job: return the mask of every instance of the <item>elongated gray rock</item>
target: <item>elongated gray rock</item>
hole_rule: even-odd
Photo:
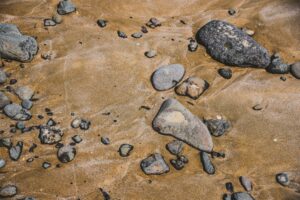
[[[19,61],[23,62],[27,62],[32,60],[33,58],[37,53],[38,49],[38,45],[36,41],[33,37],[22,35],[16,26],[12,24],[0,24],[0,57],[6,59]]]
[[[209,22],[201,28],[198,32],[196,36],[197,40],[203,45],[204,45],[208,53],[216,60],[225,64],[236,66],[249,66],[256,67],[265,68],[269,65],[270,61],[270,56],[267,50],[256,42],[256,41],[241,30],[235,26],[226,22],[218,20],[214,20]]]
[[[161,155],[161,154],[156,153],[154,154],[153,154],[141,161],[141,168],[145,174],[150,175],[158,175],[163,174],[169,172],[170,168],[169,167],[162,156]]]
[[[244,176],[241,176],[239,179],[241,184],[247,192],[250,192],[252,189],[253,188],[252,183],[250,179]]]
[[[25,121],[31,119],[31,113],[27,110],[21,107],[20,105],[13,103],[14,104],[9,104],[4,107],[4,113],[9,117],[12,119],[16,120]]]
[[[15,91],[16,95],[22,100],[29,100],[33,97],[34,93],[34,92],[30,87],[26,86],[20,86],[22,87],[18,87]]]
[[[209,174],[211,174],[209,175],[215,174],[215,168],[209,157],[208,153],[201,151],[200,153],[200,157],[203,167],[204,171]]]
[[[12,146],[9,150],[9,154],[10,158],[14,161],[17,161],[20,157],[22,153],[23,147],[23,142],[19,141],[16,146]]]
[[[165,101],[162,105],[158,113],[152,122],[154,130],[164,135],[169,135],[181,140],[190,145],[200,150],[204,151],[211,152],[213,148],[213,142],[210,133],[205,125],[198,117],[194,115],[181,104],[177,100],[170,98]]]

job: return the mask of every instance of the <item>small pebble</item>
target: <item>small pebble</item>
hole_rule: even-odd
[[[228,11],[228,14],[232,16],[236,14],[236,10],[232,8],[231,7]]]
[[[127,38],[127,35],[123,32],[118,30],[117,33],[119,37],[125,39],[123,38]]]
[[[6,82],[7,78],[7,77],[6,73],[2,70],[0,68],[0,84],[2,84]]]
[[[133,146],[129,144],[122,144],[119,149],[119,153],[121,157],[125,157],[129,156],[131,151],[133,150],[134,146]]]
[[[100,190],[103,196],[104,200],[111,200],[111,198],[108,192],[107,193],[104,189],[100,188]]]
[[[219,75],[226,79],[230,79],[232,76],[232,70],[229,68],[222,68],[218,70]]]
[[[152,50],[148,50],[150,51],[146,51],[144,55],[149,58],[152,58],[156,56],[157,55],[156,51]]]
[[[107,137],[101,137],[101,142],[105,145],[109,145],[110,143],[110,139]]]
[[[50,19],[44,19],[44,26],[56,26],[56,24],[54,20]]]
[[[245,192],[235,192],[237,193],[233,193],[232,196],[232,200],[254,200],[254,199],[249,193]]]
[[[239,179],[241,184],[247,192],[248,192],[252,191],[253,185],[252,187],[252,183],[247,177],[243,176],[239,176],[241,177]]]
[[[80,127],[81,119],[79,118],[75,118],[71,123],[71,127],[74,128],[79,128]]]
[[[291,73],[295,78],[300,79],[300,62],[297,62],[291,65],[291,70],[290,68]]]
[[[4,159],[0,158],[0,169],[5,167],[6,163]]]
[[[47,123],[47,126],[55,126],[57,123],[51,118],[50,118]]]
[[[82,138],[78,135],[76,135],[72,137],[72,140],[76,143],[80,143],[82,140]]]
[[[254,109],[252,110],[259,111],[263,109],[262,105],[258,104],[257,104],[251,108]]]
[[[29,152],[32,153],[33,153],[35,148],[37,148],[37,146],[34,142],[29,149]]]
[[[196,51],[198,47],[198,43],[195,41],[197,40],[191,39],[188,45],[188,50],[192,52]]]
[[[169,167],[162,156],[160,155],[162,154],[155,153],[142,160],[140,165],[143,172],[148,175],[158,175],[163,174],[169,172],[170,168]]]
[[[17,187],[14,185],[6,185],[0,188],[0,197],[4,198],[11,197],[15,196],[17,193]]]
[[[24,129],[25,127],[25,123],[22,121],[18,121],[16,124],[16,128],[20,130]]]
[[[82,118],[79,126],[81,130],[88,130],[90,128],[91,122],[87,120],[83,119]]]
[[[172,165],[176,170],[180,170],[184,168],[184,164],[181,160],[177,159],[171,159],[170,162]]]
[[[74,146],[67,145],[65,146],[64,146],[58,149],[57,156],[60,162],[61,161],[62,163],[66,163],[71,161],[75,158],[76,154],[76,150]]]
[[[183,146],[183,142],[178,140],[174,140],[170,142],[166,145],[166,148],[170,153],[174,155],[178,155],[182,152]]]
[[[17,80],[15,79],[11,79],[9,83],[11,85],[13,85],[17,83]]]
[[[160,21],[156,18],[151,18],[146,24],[147,26],[151,28],[155,28],[159,26],[161,26],[161,25]]]
[[[255,34],[255,31],[245,28],[240,29],[247,34],[247,35],[252,36]]]
[[[107,20],[101,19],[97,20],[98,27],[99,26],[102,28],[106,27],[107,23]]]
[[[144,26],[141,27],[141,32],[146,33],[148,33],[148,31],[146,27]]]
[[[61,17],[62,16],[56,13],[52,16],[52,20],[57,24],[61,24],[63,20],[63,18]]]
[[[42,165],[43,168],[46,169],[50,168],[51,167],[51,163],[48,162],[44,162]]]
[[[230,129],[230,125],[229,121],[228,121],[224,119],[208,119],[210,120],[205,120],[205,123],[208,128],[208,129],[213,136],[218,137],[223,135]]]
[[[19,159],[22,153],[23,146],[23,142],[19,141],[16,146],[14,146],[10,147],[9,151],[9,155],[11,159],[11,160],[16,161]]]
[[[225,185],[227,191],[231,193],[235,192],[234,191],[234,187],[232,183],[233,182],[227,182]]]
[[[10,138],[4,138],[0,139],[0,147],[12,148],[10,147],[12,147],[12,143]]]

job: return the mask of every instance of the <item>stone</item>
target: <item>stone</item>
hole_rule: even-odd
[[[26,121],[27,120],[31,119],[31,113],[27,110],[21,107],[20,105],[13,103],[14,104],[9,104],[4,107],[4,113],[9,117],[14,120]]]
[[[203,45],[204,45],[209,55],[210,55],[216,60],[225,64],[235,66],[246,67],[256,67],[265,68],[269,65],[270,61],[270,57],[268,51],[260,45],[252,38],[246,34],[241,30],[235,26],[226,22],[218,20],[212,20],[205,25],[198,31],[196,36],[198,41]]]
[[[210,120],[205,120],[205,123],[208,128],[208,129],[212,136],[218,137],[223,135],[230,129],[230,125],[229,121],[228,121],[224,119],[208,119]]]
[[[18,121],[16,124],[16,128],[20,130],[23,130],[25,127],[25,123],[22,121]]]
[[[107,20],[102,19],[98,19],[97,22],[98,26],[102,28],[106,27],[107,23]]]
[[[265,69],[269,72],[273,74],[285,74],[289,73],[290,69],[290,66],[288,64],[284,63],[283,62],[280,57],[279,54],[274,54],[271,58],[271,62],[269,66]]]
[[[58,14],[63,15],[65,15],[76,11],[76,7],[75,6],[71,1],[72,0],[61,0],[58,5],[57,8],[57,10]]]
[[[0,197],[2,198],[6,198],[15,196],[17,193],[17,187],[14,185],[6,185],[0,188]]]
[[[107,137],[101,137],[101,142],[105,145],[109,145],[110,143],[110,139]]]
[[[148,31],[146,27],[145,26],[141,26],[141,32],[144,33],[148,33]]]
[[[80,125],[79,126],[81,130],[88,130],[91,124],[91,122],[85,119],[81,119]]]
[[[49,126],[55,126],[58,124],[51,118],[48,120],[46,125]]]
[[[198,47],[198,42],[197,44],[196,40],[192,39],[189,41],[188,48],[188,50],[192,52],[196,51]]]
[[[15,91],[15,94],[22,100],[29,100],[33,97],[34,93],[34,92],[30,87],[26,86],[20,86],[22,87],[18,87]]]
[[[35,39],[32,37],[26,35],[22,35],[16,26],[12,24],[4,24],[0,23],[0,57],[4,59],[20,61],[21,62],[27,62],[32,60],[37,53],[38,51],[38,45]]]
[[[13,85],[17,83],[17,80],[15,79],[11,79],[9,82],[10,85]]]
[[[237,193],[233,193],[232,196],[232,200],[254,200],[254,199],[249,193],[245,192],[235,192]]]
[[[152,58],[156,56],[157,54],[155,50],[148,50],[150,51],[146,51],[144,55],[149,58]]]
[[[52,16],[52,20],[57,24],[61,24],[63,21],[63,20],[62,16],[57,13],[56,13]]]
[[[47,162],[43,162],[42,167],[45,169],[47,169],[51,167],[51,163]]]
[[[148,175],[160,175],[169,172],[170,168],[169,167],[165,161],[162,155],[158,153],[155,153],[146,158],[142,160],[140,165],[143,172]]]
[[[226,79],[231,79],[232,75],[232,70],[229,68],[220,68],[218,71],[219,75]]]
[[[128,37],[127,36],[124,32],[118,30],[117,33],[119,37],[124,39]]]
[[[257,104],[253,106],[252,109],[256,111],[259,111],[263,109],[263,106],[259,104]]]
[[[277,182],[283,186],[287,187],[293,190],[298,193],[299,193],[300,189],[300,171],[286,171],[288,172],[283,172],[276,175],[276,178]]]
[[[2,92],[0,90],[0,109],[2,109],[7,105],[11,103],[10,99]]]
[[[7,78],[7,77],[6,73],[2,70],[0,68],[0,84],[2,84],[6,82]]]
[[[3,138],[1,139],[0,140],[0,147],[4,147],[8,148],[8,149],[12,147],[12,143],[10,138]]]
[[[33,104],[34,103],[30,100],[22,100],[21,105],[24,109],[29,110],[32,108]]]
[[[31,153],[33,153],[35,148],[37,148],[37,145],[34,143],[30,146],[29,151]]]
[[[58,149],[57,156],[60,162],[65,163],[72,161],[75,158],[76,154],[76,150],[74,146],[67,145],[65,146],[64,146]]]
[[[253,191],[252,190],[253,188],[251,180],[244,176],[240,176],[240,177],[239,179],[241,184],[247,192]]]
[[[146,24],[147,26],[151,28],[155,28],[159,26],[161,26],[161,25],[160,21],[156,18],[151,18]]]
[[[297,62],[291,65],[291,70],[290,68],[291,73],[295,78],[300,79],[300,62]]]
[[[197,149],[209,152],[211,152],[213,148],[213,144],[211,136],[206,126],[198,117],[194,115],[181,104],[176,100],[171,98],[164,101],[158,113],[154,119],[152,124],[154,129],[158,132],[164,135],[169,135],[174,137],[188,144]]]
[[[49,144],[49,145],[57,143],[60,141],[61,141],[63,133],[59,130],[56,129],[52,127],[46,126],[41,126],[39,130],[39,138],[41,143],[44,144]]]
[[[131,151],[133,150],[134,146],[129,144],[123,144],[119,147],[119,151],[118,151],[121,157],[127,157],[129,156]]]
[[[56,26],[56,22],[54,20],[50,19],[44,19],[44,26]]]
[[[111,198],[108,192],[107,193],[104,189],[100,188],[100,192],[101,192],[104,200],[111,200]]]
[[[179,95],[185,96],[189,96],[190,98],[195,99],[199,98],[204,92],[206,90],[209,88],[209,84],[204,80],[200,78],[193,76],[187,79],[182,83],[175,88],[176,93]]]
[[[23,147],[23,142],[19,141],[16,146],[14,146],[10,147],[9,151],[9,155],[11,159],[11,160],[16,161],[19,159],[22,153]]]
[[[204,171],[207,173],[211,175],[215,174],[215,168],[211,161],[207,152],[201,151],[200,153],[200,157],[203,167]]]
[[[82,140],[82,138],[78,135],[76,135],[72,137],[72,140],[76,143],[80,143]]]
[[[182,152],[183,146],[183,142],[178,140],[174,140],[170,142],[166,145],[166,148],[170,153],[174,155],[178,155]]]
[[[177,155],[177,159],[181,161],[186,164],[189,162],[188,158],[186,156],[182,155]]]
[[[228,11],[228,14],[232,16],[236,14],[236,10],[234,8],[230,8]]]
[[[0,158],[0,169],[5,167],[6,163],[4,159]]]
[[[180,170],[184,168],[184,162],[178,159],[171,159],[170,162],[172,165],[176,170]]]
[[[56,55],[55,52],[51,51],[47,51],[49,52],[45,52],[41,54],[41,58],[45,60],[50,60],[54,59]]]
[[[135,32],[137,33],[133,33],[131,36],[134,38],[140,38],[144,35],[140,32]]]
[[[74,128],[79,128],[80,127],[81,119],[79,118],[75,118],[71,123],[71,127]]]
[[[156,90],[161,91],[167,90],[172,88],[176,86],[182,79],[185,73],[185,70],[183,66],[179,64],[170,64],[172,65],[167,65],[159,67],[152,75],[151,79],[152,81],[153,86]]]
[[[234,187],[232,183],[233,182],[226,182],[225,185],[227,191],[231,193],[235,192],[234,191]]]

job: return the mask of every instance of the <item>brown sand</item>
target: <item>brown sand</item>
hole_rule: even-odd
[[[82,136],[83,142],[76,146],[78,154],[74,160],[58,169],[55,146],[41,145],[37,137],[39,131],[23,134],[9,134],[9,125],[15,123],[1,115],[0,129],[7,131],[0,137],[11,136],[14,142],[22,140],[25,146],[22,156],[18,162],[12,162],[8,157],[6,149],[0,147],[0,156],[7,160],[7,166],[0,170],[0,184],[14,183],[19,187],[19,198],[26,195],[45,200],[56,199],[103,199],[98,187],[102,187],[111,194],[112,199],[130,200],[135,199],[221,199],[222,194],[226,192],[224,184],[229,181],[233,182],[236,191],[244,191],[237,180],[240,175],[248,176],[254,183],[254,190],[252,194],[256,199],[273,200],[299,200],[300,195],[276,183],[275,174],[282,171],[300,170],[300,125],[299,121],[300,101],[300,81],[289,75],[284,75],[288,81],[282,82],[279,75],[268,74],[265,70],[233,67],[233,79],[226,80],[217,75],[217,69],[224,65],[209,57],[202,46],[194,54],[187,50],[188,38],[195,35],[196,31],[209,20],[220,19],[228,21],[240,27],[246,27],[256,31],[254,38],[271,52],[279,52],[284,60],[289,63],[300,61],[300,0],[232,0],[228,1],[216,0],[129,0],[123,1],[101,0],[72,0],[78,8],[77,12],[63,17],[64,23],[44,30],[43,19],[51,17],[56,8],[57,0],[0,0],[0,21],[17,25],[23,33],[36,36],[40,46],[39,55],[23,69],[19,69],[17,62],[7,63],[5,70],[13,73],[12,77],[18,79],[17,85],[29,85],[40,93],[36,96],[41,99],[36,102],[32,110],[34,117],[27,125],[45,123],[48,119],[38,120],[36,115],[44,113],[44,108],[49,107],[55,112],[54,118],[64,130],[64,143],[69,143],[73,135],[78,134]],[[151,129],[151,122],[163,101],[162,97],[175,97],[194,113],[200,117],[226,116],[233,123],[233,128],[227,135],[214,139],[215,151],[225,151],[227,158],[213,160],[217,170],[216,175],[210,176],[203,172],[197,150],[185,145],[184,153],[191,161],[182,171],[176,171],[173,167],[168,174],[157,176],[146,176],[140,169],[139,164],[141,160],[151,153],[160,152],[168,160],[173,157],[165,150],[165,144],[172,140],[171,137],[160,135]],[[181,62],[187,69],[186,77],[196,75],[207,80],[211,86],[205,94],[195,101],[188,98],[176,96],[173,90],[158,92],[153,89],[149,80],[151,74],[159,65]],[[162,26],[150,32],[140,39],[120,39],[115,31],[120,30],[129,35],[140,30],[140,26],[147,22],[150,17],[156,17],[162,21]],[[91,120],[92,124],[91,129],[85,132],[70,128],[71,112]],[[117,150],[122,143],[134,144],[134,150],[128,158],[119,157]],[[41,59],[40,54],[51,50],[56,53],[56,58],[50,61]],[[147,58],[142,54],[149,49],[157,50],[158,56],[152,59]],[[102,29],[97,26],[96,21],[99,17],[109,20],[108,26]],[[106,146],[100,143],[100,136],[109,136],[112,145]],[[34,154],[27,152],[32,142],[38,143],[38,147]],[[264,110],[255,112],[251,107],[258,103],[264,106]],[[232,7],[238,10],[236,16],[229,16],[227,10]],[[41,167],[44,161],[52,162],[52,167],[46,170]],[[35,155],[40,157],[33,162],[28,164],[25,160]],[[149,111],[138,109],[143,105],[151,107]],[[101,114],[108,111],[113,113],[108,117]],[[181,24],[179,20],[184,20],[187,24]],[[190,105],[187,101],[193,102],[194,106]]]

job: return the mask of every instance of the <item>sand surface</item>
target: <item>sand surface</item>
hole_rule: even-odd
[[[0,184],[13,183],[20,189],[16,199],[25,196],[31,196],[45,200],[59,199],[74,200],[79,198],[85,200],[103,199],[99,187],[108,191],[113,199],[132,200],[170,199],[193,200],[199,199],[218,200],[226,192],[225,183],[231,181],[235,187],[235,191],[243,191],[237,178],[242,175],[249,177],[254,183],[253,195],[256,199],[273,200],[293,200],[300,199],[300,194],[276,184],[275,174],[282,171],[300,171],[300,125],[299,121],[300,105],[300,81],[288,74],[285,82],[279,79],[281,75],[273,75],[262,69],[232,67],[233,77],[229,80],[224,79],[218,75],[217,70],[224,65],[212,59],[201,45],[196,52],[189,52],[187,48],[189,37],[193,37],[199,28],[212,19],[222,19],[241,27],[246,27],[255,31],[255,39],[272,53],[278,52],[288,64],[300,60],[300,1],[296,0],[141,0],[72,0],[78,8],[77,12],[63,17],[63,23],[54,27],[44,28],[43,19],[50,18],[56,9],[57,0],[0,0],[0,22],[16,24],[23,33],[37,37],[40,49],[34,60],[21,69],[18,62],[6,63],[5,71],[12,73],[12,77],[18,79],[17,85],[28,85],[38,91],[36,95],[39,99],[32,108],[33,119],[25,125],[38,125],[47,121],[48,117],[42,120],[37,119],[38,114],[46,115],[44,110],[47,106],[55,112],[53,117],[64,131],[63,143],[70,143],[72,135],[79,134],[84,141],[77,145],[77,154],[75,159],[59,168],[54,167],[59,163],[56,156],[57,149],[53,146],[40,144],[37,130],[24,134],[9,134],[9,125],[16,123],[0,114],[0,129],[6,130],[0,137],[12,137],[13,142],[24,140],[24,150],[19,162],[10,161],[6,148],[0,148],[0,156],[7,160],[7,166],[0,170]],[[212,176],[208,175],[203,171],[197,150],[185,145],[183,152],[189,159],[189,163],[182,171],[176,171],[173,167],[169,173],[159,176],[147,176],[140,169],[140,161],[151,153],[159,152],[168,160],[174,157],[164,148],[173,138],[159,134],[152,129],[151,123],[164,99],[169,97],[176,98],[196,115],[202,118],[224,116],[232,122],[232,128],[228,134],[219,138],[213,138],[216,151],[225,151],[226,159],[217,158],[212,161],[216,167],[216,174]],[[154,91],[150,81],[151,73],[160,65],[182,63],[186,69],[186,77],[195,75],[207,80],[211,87],[197,100],[177,96],[173,90],[162,92]],[[130,38],[122,39],[117,36],[116,30],[124,31],[129,37],[152,17],[156,17],[162,22],[162,26],[152,30],[139,39]],[[92,127],[86,132],[70,128],[71,112],[92,121]],[[127,158],[120,157],[117,151],[122,142],[134,145],[133,153]],[[109,20],[108,26],[102,29],[95,23],[100,17]],[[40,55],[51,50],[56,56],[51,60],[43,60]],[[144,52],[150,49],[156,50],[158,55],[151,59],[145,57]],[[100,143],[100,136],[110,137],[111,144],[107,146]],[[33,154],[27,151],[33,142],[39,145]],[[228,16],[227,10],[232,7],[237,9],[237,15]],[[46,170],[41,167],[44,161],[51,162],[52,167]],[[256,112],[251,108],[257,104],[263,105],[264,109]],[[40,157],[29,164],[26,160],[35,155]],[[150,106],[150,110],[139,109],[141,105]],[[109,116],[102,115],[106,112],[112,112]],[[186,24],[182,24],[179,20],[184,20]]]

